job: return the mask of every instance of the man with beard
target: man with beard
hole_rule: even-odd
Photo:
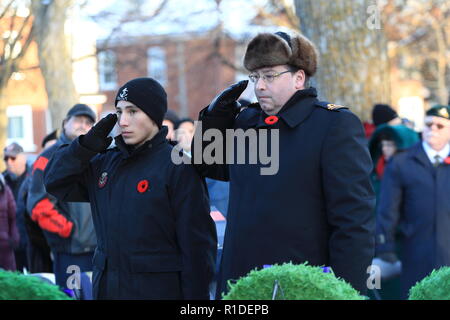
[[[63,129],[57,142],[52,146],[44,151],[37,159],[33,165],[28,197],[27,202],[27,209],[31,214],[32,219],[39,224],[43,231],[51,250],[53,261],[53,271],[55,275],[56,284],[63,288],[67,288],[67,280],[74,271],[84,272],[92,270],[92,261],[94,250],[96,246],[96,240],[90,207],[89,203],[77,203],[60,201],[46,192],[43,174],[48,162],[55,152],[61,145],[70,143],[79,136],[88,132],[96,121],[96,115],[89,106],[82,104],[75,104],[68,112],[62,124]],[[77,270],[68,267],[76,265]]]
[[[450,107],[437,105],[426,112],[425,125],[422,135],[424,140],[402,153],[393,157],[386,167],[381,186],[381,190],[377,212],[377,256],[381,259],[391,263],[397,261],[396,246],[399,245],[400,257],[402,264],[402,274],[400,278],[403,298],[407,298],[408,291],[416,282],[424,278],[434,269],[444,266],[450,266],[450,198],[448,194],[450,186]],[[399,239],[397,244],[395,238]]]

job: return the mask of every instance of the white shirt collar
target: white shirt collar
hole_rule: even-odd
[[[438,151],[437,151],[433,149],[424,141],[423,140],[422,145],[424,150],[427,155],[427,156],[432,164],[435,162],[435,156],[438,155],[441,157],[441,162],[447,157],[449,156],[450,150],[450,146],[448,143],[442,150]]]

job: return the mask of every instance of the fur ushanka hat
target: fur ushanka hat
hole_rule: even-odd
[[[276,32],[275,34],[267,33],[260,33],[249,42],[244,59],[244,65],[247,70],[253,71],[259,68],[287,64],[304,70],[306,75],[311,77],[316,73],[318,60],[318,56],[317,51],[313,43],[304,36],[297,34],[291,36],[283,32]]]

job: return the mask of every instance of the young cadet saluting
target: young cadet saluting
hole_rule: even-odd
[[[166,139],[167,127],[162,127],[163,118],[167,108],[167,95],[159,83],[149,78],[139,78],[130,81],[118,90],[115,103],[117,114],[111,114],[104,118],[87,133],[71,143],[60,148],[49,163],[45,173],[45,181],[48,192],[65,201],[90,201],[98,243],[94,257],[93,292],[95,299],[209,299],[209,282],[213,275],[217,241],[214,224],[209,214],[209,204],[203,182],[191,165],[173,165],[170,155],[172,148]],[[115,138],[117,148],[107,149],[112,140],[108,135],[118,120],[121,134]]]

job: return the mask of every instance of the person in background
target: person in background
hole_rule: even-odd
[[[175,130],[175,138],[178,143],[178,146],[182,149],[188,154],[190,154],[191,150],[191,145],[195,129],[194,125],[194,121],[190,118],[181,118],[176,125]]]
[[[16,269],[16,265],[14,253],[14,248],[19,245],[20,237],[16,224],[16,210],[15,203],[12,192],[8,185],[5,182],[3,175],[0,175],[0,269],[15,271]]]
[[[402,123],[402,121],[395,110],[390,106],[386,104],[376,104],[373,106],[372,113],[372,120],[373,124],[377,127],[383,124],[396,125],[398,125]]]
[[[48,193],[44,185],[44,171],[48,163],[58,148],[71,142],[79,136],[88,132],[96,121],[96,115],[90,107],[84,104],[75,104],[68,112],[62,123],[62,130],[57,142],[41,153],[33,164],[28,193],[26,210],[31,213],[31,217],[41,228],[51,249],[53,260],[53,271],[55,275],[56,284],[64,289],[70,289],[66,280],[74,273],[73,265],[80,272],[92,271],[92,261],[94,250],[97,244],[92,218],[91,209],[88,202],[75,203],[57,199]]]
[[[400,259],[402,263],[402,273],[400,277],[401,287],[401,297],[406,299],[410,288],[429,274],[432,270],[445,266],[450,266],[450,199],[449,195],[450,183],[450,107],[438,105],[427,110],[422,135],[423,140],[404,152],[393,157],[386,167],[381,184],[379,199],[376,215],[377,221],[376,244],[376,256],[385,262],[394,263]],[[401,257],[397,256],[396,249],[399,245],[401,249]]]
[[[30,170],[29,166],[27,164],[27,156],[24,152],[23,148],[17,142],[13,142],[4,149],[4,159],[7,169],[3,173],[6,183],[11,190],[17,207],[17,202],[19,190],[24,181],[29,174]],[[26,252],[28,241],[23,215],[18,214],[16,217],[16,222],[20,237],[20,242],[14,251],[17,270],[21,272],[25,269],[29,268],[27,263]]]
[[[404,151],[420,141],[420,137],[418,133],[402,124],[398,125],[394,125],[382,124],[377,127],[369,142],[369,149],[372,159],[374,167],[372,175],[372,182],[374,186],[375,192],[378,198],[380,181],[382,179],[387,162],[396,154]]]
[[[168,129],[168,133],[166,138],[170,141],[176,141],[175,136],[175,127],[179,121],[180,120],[178,116],[175,111],[168,109],[164,117],[162,125],[167,127]]]
[[[27,260],[28,268],[30,273],[52,273],[53,271],[51,256],[51,251],[46,239],[41,228],[39,227],[38,223],[32,220],[31,213],[27,211],[26,206],[31,175],[27,177],[20,187],[17,202],[17,216],[22,216],[24,220],[28,239],[27,248]],[[45,136],[41,144],[43,151],[46,150],[58,141],[58,131],[55,130]]]
[[[387,164],[394,156],[403,152],[421,140],[418,133],[402,124],[393,126],[386,124],[381,124],[373,134],[369,143],[369,148],[374,166],[374,169],[371,176],[377,199],[378,200],[380,189],[380,184]],[[398,275],[401,268],[401,264],[397,263],[386,265],[387,262],[381,262],[375,259],[372,263],[379,266],[381,270],[381,289],[377,291],[370,291],[369,294],[372,298],[387,300],[400,299],[400,283]],[[400,254],[400,248],[396,247],[396,253]],[[390,269],[394,272],[389,273]],[[377,210],[375,208],[374,215]]]

